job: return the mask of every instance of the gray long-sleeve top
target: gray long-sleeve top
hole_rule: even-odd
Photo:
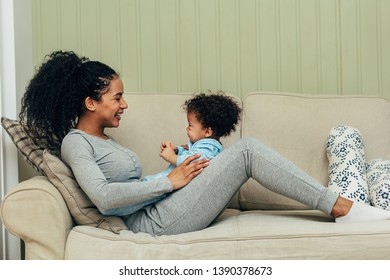
[[[87,134],[80,130],[72,129],[63,140],[61,150],[62,159],[72,170],[76,179],[80,186],[102,214],[109,215],[113,214],[113,209],[117,209],[123,207],[134,206],[134,209],[139,209],[145,202],[152,201],[164,194],[172,192],[172,184],[168,178],[164,177],[149,181],[141,181],[142,167],[139,157],[133,152],[123,147],[111,139],[105,140],[101,138]]]

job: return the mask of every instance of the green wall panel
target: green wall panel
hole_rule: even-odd
[[[45,55],[56,49],[67,49],[111,65],[121,73],[126,91],[190,92],[210,90],[222,90],[238,96],[254,90],[283,91],[302,93],[353,95],[382,95],[390,98],[390,17],[390,0],[385,0],[33,0],[33,31],[34,63],[39,65]]]

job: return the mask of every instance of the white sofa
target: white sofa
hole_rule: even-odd
[[[252,180],[247,181],[233,199],[229,207],[210,227],[200,231],[172,236],[153,237],[143,233],[135,234],[125,229],[116,233],[101,228],[75,224],[61,193],[43,176],[37,176],[15,186],[2,202],[1,215],[3,222],[9,232],[21,238],[25,244],[26,259],[390,259],[390,221],[371,222],[348,224],[336,224],[332,217],[287,198],[268,191]],[[373,96],[341,96],[301,95],[285,93],[254,92],[246,95],[242,100],[244,111],[242,123],[235,133],[223,141],[226,147],[241,137],[255,137],[270,145],[322,183],[327,186],[328,161],[326,157],[325,146],[327,135],[331,128],[342,123],[359,128],[365,142],[367,159],[382,158],[390,159],[390,102],[385,98]],[[169,93],[127,93],[125,98],[129,106],[122,118],[120,128],[108,132],[120,143],[136,152],[143,161],[144,174],[151,174],[166,168],[166,163],[158,156],[160,140],[171,140],[178,144],[187,142],[185,130],[186,118],[181,106],[191,94]]]

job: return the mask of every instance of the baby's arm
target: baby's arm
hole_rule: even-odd
[[[211,140],[205,141],[200,140],[192,145],[189,149],[188,145],[186,148],[182,146],[178,148],[178,155],[176,163],[177,166],[181,164],[187,157],[197,154],[201,154],[199,159],[206,158],[211,159],[213,158],[223,150],[223,146],[215,143],[218,143],[216,142],[208,142]]]

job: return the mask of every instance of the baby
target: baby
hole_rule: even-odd
[[[202,158],[212,159],[225,149],[219,139],[229,135],[235,130],[240,119],[242,108],[230,97],[221,92],[216,93],[201,93],[186,101],[183,106],[186,113],[188,122],[187,133],[189,139],[188,144],[176,147],[171,141],[162,142],[160,147],[161,151],[160,156],[170,164],[167,169],[154,175],[147,176],[143,179],[146,181],[168,175],[175,167],[179,165],[188,157],[195,154],[200,154]]]

